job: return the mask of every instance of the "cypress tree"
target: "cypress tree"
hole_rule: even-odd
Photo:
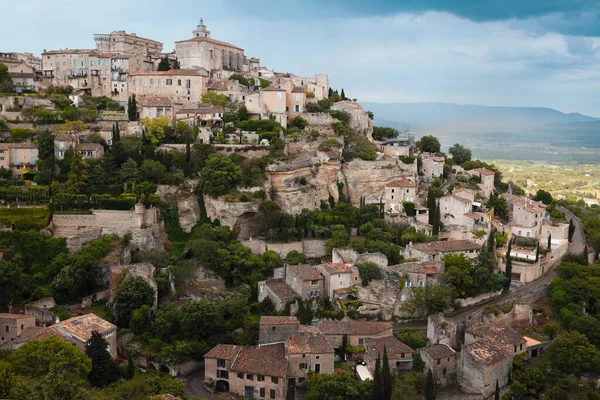
[[[433,226],[435,215],[436,202],[434,193],[432,187],[429,187],[427,197],[427,207],[429,210],[429,224]]]
[[[582,261],[584,264],[585,265],[589,265],[589,260],[588,256],[589,250],[587,244],[585,244],[582,257]]]
[[[128,356],[128,363],[127,368],[126,379],[130,380],[131,379],[135,376],[135,363],[130,353]]]
[[[540,246],[539,241],[537,246],[536,253],[536,257],[535,261],[537,262],[539,260],[540,250]]]
[[[498,380],[497,379],[496,385],[496,389],[495,393],[494,400],[500,400],[500,389]]]
[[[131,121],[132,121],[132,112],[131,114],[132,108],[132,100],[130,95],[128,98],[127,110],[128,114],[128,120]]]
[[[171,69],[171,65],[169,60],[167,56],[163,57],[165,58],[162,58],[157,68],[157,71],[168,71]]]
[[[328,97],[332,97],[334,93],[332,88],[330,87],[328,91]]]
[[[381,360],[378,354],[375,367],[372,394],[372,400],[384,400],[384,389],[382,372],[381,365]]]
[[[180,63],[177,58],[176,58],[173,64],[173,69],[179,70],[181,67]]]
[[[424,393],[425,400],[435,400],[436,398],[435,383],[433,375],[431,369],[429,369],[427,375],[425,384]]]
[[[489,234],[487,244],[488,250],[492,255],[494,252],[495,238],[494,233],[495,235],[495,231],[493,229]]]
[[[547,246],[550,251],[551,248],[551,233],[549,233],[548,238]]]
[[[512,269],[512,262],[510,254],[511,252],[511,243],[509,240],[508,247],[506,254],[506,262],[505,275],[508,279],[505,284],[504,291],[508,291],[510,287],[511,283]]]
[[[440,230],[441,221],[440,220],[440,209],[439,204],[438,204],[435,210],[434,223],[433,221],[432,234],[434,235],[438,235]]]
[[[384,400],[391,400],[392,390],[393,383],[390,369],[386,346],[384,346],[384,351],[382,365],[382,372],[383,388]]]
[[[131,121],[137,121],[137,105],[136,96],[134,93],[132,96],[132,117]]]
[[[107,350],[108,343],[106,341],[97,331],[94,331],[89,341],[86,345],[85,353],[92,360],[92,368],[88,378],[89,381],[92,386],[103,387],[115,381],[120,377],[116,365],[111,358]]]
[[[344,100],[346,99],[344,90],[342,87],[341,95],[341,99]]]
[[[342,345],[340,348],[340,355],[343,361],[347,360],[346,359],[346,355],[349,341],[348,335],[344,333],[342,341]]]
[[[569,242],[571,242],[575,231],[575,225],[572,218],[571,220],[570,218],[569,223],[568,234],[568,238]]]

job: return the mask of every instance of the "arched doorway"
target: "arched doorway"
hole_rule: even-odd
[[[229,382],[224,380],[219,380],[216,382],[215,391],[218,392],[229,392]]]

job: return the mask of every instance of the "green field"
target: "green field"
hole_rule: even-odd
[[[33,207],[29,208],[0,208],[0,224],[5,225],[10,227],[14,223],[16,230],[40,230],[44,228],[48,225],[51,213],[48,207]]]

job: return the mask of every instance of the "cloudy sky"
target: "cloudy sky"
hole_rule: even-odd
[[[307,75],[323,72],[328,73],[333,87],[344,88],[347,95],[365,101],[388,102],[418,102],[433,101],[469,104],[552,107],[565,112],[579,112],[600,118],[600,0],[301,0],[255,1],[237,0],[102,0],[21,0],[9,4],[11,18],[0,25],[0,51],[31,51],[38,53],[45,49],[94,47],[93,34],[122,29],[163,42],[166,50],[174,49],[174,41],[188,39],[201,16],[214,38],[230,42],[244,48],[246,55],[260,57],[263,64],[278,71]]]

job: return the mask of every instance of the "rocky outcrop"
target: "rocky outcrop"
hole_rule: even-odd
[[[401,276],[395,271],[383,268],[379,268],[382,274],[382,280],[372,280],[367,287],[356,285],[358,292],[357,297],[365,304],[371,303],[381,306],[381,314],[383,319],[388,320],[395,316],[402,316],[401,305],[404,303],[400,301],[400,292],[399,287],[401,280]]]
[[[207,216],[212,220],[219,219],[221,225],[227,226],[235,229],[240,221],[241,218],[251,216],[255,214],[259,211],[259,204],[251,202],[228,202],[222,197],[214,198],[204,194],[204,200]]]
[[[174,199],[177,203],[178,209],[178,215],[179,225],[184,232],[190,233],[192,229],[200,219],[201,213],[198,201],[198,197],[194,192],[198,185],[198,180],[187,179],[182,186],[163,185],[159,185],[157,189],[157,193],[160,197],[161,202],[168,202]]]

